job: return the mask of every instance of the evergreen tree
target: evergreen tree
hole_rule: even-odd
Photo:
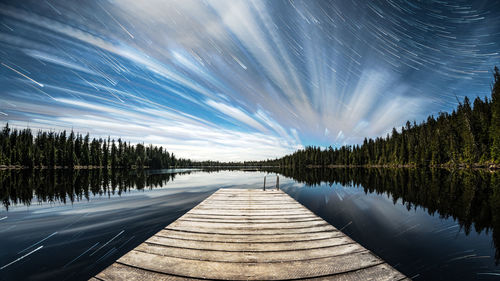
[[[492,113],[490,129],[491,147],[491,155],[492,161],[496,163],[500,163],[500,73],[498,67],[494,67],[494,85],[492,90],[491,109],[491,115]]]

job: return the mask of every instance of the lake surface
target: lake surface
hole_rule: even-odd
[[[498,280],[500,276],[499,256],[500,240],[500,173],[474,170],[449,171],[445,170],[391,169],[324,169],[249,171],[206,171],[185,169],[153,171],[51,171],[0,171],[0,197],[3,204],[0,214],[0,280],[87,280],[199,203],[219,188],[262,188],[263,178],[267,174],[267,186],[275,185],[276,174],[280,174],[280,187],[299,202],[410,277],[419,280]]]

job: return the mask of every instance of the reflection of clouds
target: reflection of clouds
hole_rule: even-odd
[[[0,119],[16,126],[49,129],[71,128],[97,136],[111,135],[135,142],[152,142],[166,147],[180,156],[196,159],[247,160],[271,158],[289,153],[305,144],[331,144],[359,143],[365,137],[381,136],[410,119],[420,120],[428,114],[449,109],[455,93],[464,94],[475,85],[462,82],[468,80],[489,85],[488,62],[499,58],[498,13],[485,14],[469,5],[449,5],[434,3],[443,14],[437,23],[425,3],[386,6],[364,1],[326,3],[310,1],[191,1],[163,1],[157,0],[71,3],[53,0],[49,5],[41,1],[26,2],[21,6],[14,2],[0,6],[2,16],[0,61],[43,85],[43,90],[32,86],[25,78],[0,65],[2,88],[0,103]],[[484,9],[495,11],[496,4],[485,1]]]

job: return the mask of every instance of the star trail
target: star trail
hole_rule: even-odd
[[[493,67],[500,64],[500,2],[495,0],[461,1],[398,1],[394,0],[378,1],[352,0],[338,1],[193,1],[131,0],[109,1],[44,1],[1,1],[0,7],[0,123],[22,128],[49,130],[70,129],[96,137],[111,137],[149,144],[161,145],[180,156],[200,160],[256,160],[282,156],[306,145],[337,146],[360,143],[366,137],[384,136],[395,127],[400,127],[408,120],[420,122],[429,115],[452,110],[462,97],[489,96]]]

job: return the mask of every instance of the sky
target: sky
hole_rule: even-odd
[[[361,143],[365,137],[385,136],[394,127],[401,127],[407,120],[420,122],[442,111],[451,111],[464,96],[471,98],[490,96],[493,66],[500,65],[500,0],[461,1],[405,0],[280,1],[198,0],[167,1],[163,0],[115,0],[103,1],[41,0],[5,1],[0,2],[0,125],[39,130],[71,130],[97,137],[121,138],[130,142],[160,145],[179,156],[199,160],[220,160],[224,161],[257,160],[279,157],[309,145],[336,147]]]

